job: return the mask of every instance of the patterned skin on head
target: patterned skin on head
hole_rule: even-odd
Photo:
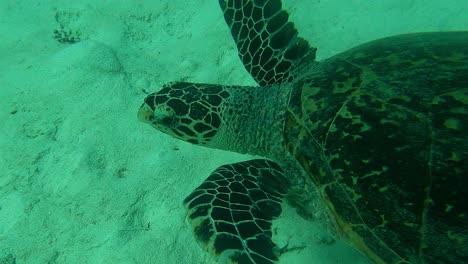
[[[149,94],[140,108],[138,114],[138,118],[142,121],[149,124],[158,130],[164,133],[174,137],[194,144],[205,145],[215,136],[222,124],[222,102],[231,95],[220,85],[198,84],[179,82],[181,83],[171,83],[163,86],[161,90],[157,92]]]

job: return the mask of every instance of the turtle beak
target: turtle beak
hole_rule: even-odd
[[[143,103],[138,112],[137,116],[140,121],[146,123],[150,124],[152,123],[151,121],[153,114],[153,110],[145,103]]]

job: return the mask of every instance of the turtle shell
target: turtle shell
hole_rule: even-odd
[[[468,102],[468,32],[426,33],[404,35],[377,40],[350,50],[311,67],[293,82],[285,133],[286,148],[298,161],[321,191],[332,218],[336,220],[339,230],[376,263],[462,263],[468,255],[468,204],[465,193],[468,188],[467,106]]]

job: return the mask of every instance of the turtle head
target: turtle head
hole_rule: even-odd
[[[223,86],[219,85],[187,83],[181,82],[164,85],[160,91],[148,95],[139,110],[138,115],[139,120],[149,124],[158,130],[164,133],[179,139],[195,144],[204,145],[209,146],[209,142],[214,138],[219,131],[223,121],[221,107],[224,100],[230,96],[230,95]]]
[[[280,86],[268,87],[232,86],[181,82],[164,85],[158,92],[147,95],[138,113],[138,118],[142,121],[162,132],[178,139],[207,147],[274,158],[278,156],[283,156],[283,145],[284,117],[289,93],[289,89],[280,89]]]

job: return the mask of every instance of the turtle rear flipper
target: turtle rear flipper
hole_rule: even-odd
[[[271,230],[272,220],[279,216],[282,210],[281,204],[288,188],[288,183],[285,178],[283,170],[275,163],[269,160],[258,159],[222,166],[218,168],[198,187],[183,201],[188,211],[188,220],[193,228],[194,234],[204,249],[215,255],[221,263],[227,262],[234,263],[276,263],[279,255],[279,248],[273,243]]]

